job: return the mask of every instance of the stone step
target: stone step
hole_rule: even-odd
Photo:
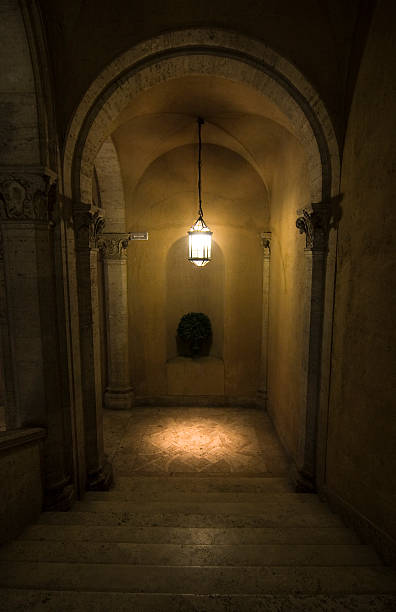
[[[268,502],[274,496],[269,493],[260,493],[230,492],[222,493],[210,492],[190,493],[184,492],[160,491],[154,492],[148,491],[147,493],[141,492],[113,490],[112,491],[104,492],[89,491],[84,495],[83,502],[123,502],[146,503],[149,498],[151,502],[160,503],[167,503],[171,502],[181,504],[224,503],[234,503],[238,502],[251,504]]]
[[[107,542],[155,543],[160,544],[196,544],[200,545],[211,544],[225,545],[238,544],[288,544],[293,545],[308,544],[338,544],[342,545],[359,543],[357,536],[350,530],[343,527],[297,527],[259,528],[232,527],[226,528],[164,527],[154,526],[148,527],[118,526],[62,525],[39,524],[30,526],[22,533],[19,540],[64,541],[72,542],[89,541],[102,543]]]
[[[0,562],[0,587],[15,588],[90,591],[116,591],[136,593],[207,594],[325,594],[368,593],[396,594],[396,577],[394,569],[380,566],[368,567],[345,566],[341,567],[228,567],[142,566],[114,564]]]
[[[261,595],[224,595],[160,594],[100,592],[33,590],[7,589],[2,591],[0,601],[0,612],[83,612],[192,612],[271,612],[275,611],[294,612],[389,612],[396,609],[396,596],[390,595],[355,594],[349,595],[306,595],[302,594],[284,595],[265,594]]]
[[[307,544],[296,545],[284,544],[260,545],[255,544],[223,545],[149,544],[139,544],[120,542],[101,543],[97,542],[23,541],[17,540],[6,545],[0,549],[0,561],[58,562],[67,563],[108,563],[142,565],[195,566],[300,566],[376,565],[380,563],[372,549],[363,545],[329,545]]]
[[[140,508],[140,512],[118,511],[120,512],[102,511],[43,512],[38,519],[38,524],[55,525],[88,525],[107,526],[120,525],[139,527],[149,526],[218,528],[241,527],[342,527],[341,521],[337,516],[330,513],[314,511],[298,511],[294,508],[268,509],[262,513],[256,512],[251,514],[239,512],[235,513],[226,513],[224,509],[222,513],[215,514],[212,508],[212,513],[176,512],[153,512],[145,511]]]
[[[316,495],[296,494],[287,494],[273,495],[267,498],[262,498],[247,502],[243,501],[235,501],[227,502],[221,501],[213,502],[209,500],[194,503],[190,501],[173,501],[153,500],[140,502],[134,501],[93,501],[87,500],[75,502],[71,511],[82,512],[114,512],[125,513],[129,512],[146,514],[150,513],[175,512],[185,514],[228,514],[249,516],[263,514],[267,512],[293,512],[300,513],[312,512],[318,515],[333,515],[328,506],[321,502]]]
[[[131,493],[147,495],[166,495],[180,493],[194,494],[221,493],[247,493],[258,494],[292,492],[291,486],[286,478],[276,477],[238,477],[230,475],[226,476],[210,477],[204,476],[197,478],[191,473],[191,477],[169,476],[132,477],[118,476],[113,490],[108,492],[90,492],[105,495],[109,493]]]

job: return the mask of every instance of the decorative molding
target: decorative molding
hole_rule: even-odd
[[[104,229],[105,221],[103,213],[101,209],[94,207],[76,207],[73,212],[76,241],[76,247],[79,249],[94,249],[98,248],[99,237],[103,230]]]
[[[264,251],[264,256],[270,257],[271,253],[271,232],[264,232],[260,234],[261,245]]]
[[[97,245],[104,259],[121,260],[127,258],[127,249],[129,242],[129,234],[125,233],[102,233],[98,240]]]
[[[24,173],[10,172],[4,173],[0,172],[0,220],[10,220],[35,221],[47,223],[51,226],[55,226],[54,215],[57,192],[57,182],[55,174],[42,172],[28,172]]]
[[[296,221],[296,226],[299,230],[300,234],[305,233],[306,237],[306,249],[314,251],[324,251],[327,249],[328,241],[329,224],[330,216],[330,207],[328,203],[320,202],[322,203],[313,203],[311,206],[313,211],[309,211],[306,209],[298,210],[297,213],[299,216]]]

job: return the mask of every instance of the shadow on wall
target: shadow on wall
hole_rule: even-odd
[[[189,312],[204,312],[209,318],[212,325],[213,340],[210,351],[211,356],[223,358],[224,330],[224,281],[225,269],[223,252],[216,242],[212,241],[212,261],[203,268],[199,268],[187,260],[187,236],[176,240],[168,251],[166,266],[166,318],[167,340],[167,360],[177,357],[176,333],[178,324],[182,316]]]

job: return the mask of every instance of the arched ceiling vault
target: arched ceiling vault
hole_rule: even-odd
[[[157,159],[169,151],[188,144],[197,143],[197,116],[205,118],[205,123],[202,129],[203,145],[216,145],[230,150],[245,159],[263,181],[268,194],[275,168],[279,148],[287,145],[288,140],[294,139],[293,127],[288,120],[269,99],[243,84],[210,76],[193,76],[172,80],[158,85],[134,98],[112,124],[112,137],[123,169],[124,183],[129,192],[133,192],[148,167]],[[110,162],[108,152],[112,146],[107,139],[95,163],[102,185]],[[114,166],[114,177],[120,172]],[[203,171],[205,171],[205,153],[203,159]]]
[[[128,166],[129,189],[133,190],[148,166],[161,156],[173,149],[198,142],[196,116],[165,113],[153,115],[137,116],[116,130],[112,135],[118,154]],[[244,158],[259,175],[268,191],[272,170],[272,161],[281,140],[287,140],[286,132],[272,121],[256,115],[231,115],[225,116],[212,115],[206,118],[202,131],[203,148],[207,145],[216,145],[230,150]],[[202,161],[205,167],[205,155]]]
[[[135,117],[140,116],[142,122],[145,114],[153,114],[148,97],[139,112],[133,109],[133,100],[151,92],[158,86],[185,78],[206,77],[217,79],[216,85],[208,88],[212,95],[204,98],[199,91],[193,99],[187,114],[200,114],[210,118],[212,138],[223,139],[228,135],[228,146],[237,147],[261,171],[257,158],[259,154],[252,145],[252,138],[262,130],[252,127],[252,116],[256,115],[294,134],[306,152],[310,178],[311,201],[327,200],[338,191],[339,157],[334,131],[327,113],[317,94],[303,76],[288,62],[260,43],[232,33],[218,30],[195,29],[167,33],[135,47],[112,62],[92,84],[78,107],[68,132],[64,156],[64,193],[78,201],[89,203],[92,198],[92,178],[94,161],[104,141],[113,131],[115,142],[120,129],[129,125],[136,127]],[[222,80],[253,89],[262,103],[254,102],[248,111],[251,136],[247,139],[241,128],[236,125],[236,117],[246,117],[246,99],[250,100],[251,96],[235,91],[235,106],[230,110],[228,103],[234,96],[227,93],[226,98],[219,85]],[[185,91],[178,89],[173,96],[165,95],[153,99],[162,113],[185,114],[186,101]],[[216,100],[216,113],[206,112],[205,103],[210,104]]]

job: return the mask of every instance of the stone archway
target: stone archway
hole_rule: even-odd
[[[76,111],[67,134],[63,163],[63,188],[65,196],[73,200],[76,218],[81,220],[92,204],[92,182],[94,162],[101,147],[117,123],[117,119],[132,97],[164,81],[194,75],[209,75],[243,83],[269,98],[283,113],[293,127],[294,135],[305,151],[309,167],[310,201],[299,214],[297,227],[306,235],[306,278],[305,287],[307,298],[306,317],[306,377],[304,392],[305,407],[302,418],[300,443],[296,463],[296,478],[304,486],[311,487],[316,479],[318,414],[325,412],[320,410],[319,401],[326,405],[326,391],[321,384],[323,329],[327,330],[331,321],[332,301],[326,297],[326,273],[330,286],[332,273],[328,251],[328,226],[331,199],[338,195],[339,183],[339,158],[338,147],[331,121],[321,100],[306,78],[289,62],[261,43],[237,34],[215,29],[190,29],[164,34],[136,46],[112,62],[93,82]],[[96,220],[91,216],[90,249],[96,230]],[[86,230],[87,222],[78,221],[75,227]],[[90,302],[83,297],[82,303]]]
[[[162,81],[193,74],[210,74],[229,79],[244,82],[268,97],[284,112],[296,129],[296,136],[307,152],[309,160],[312,202],[325,200],[337,194],[339,179],[339,158],[337,141],[330,119],[322,102],[312,86],[292,64],[261,43],[237,34],[215,29],[192,29],[168,33],[136,46],[112,62],[91,85],[76,111],[68,131],[64,154],[64,194],[78,201],[89,203],[91,199],[91,189],[93,161],[107,136],[109,127],[132,97]]]

